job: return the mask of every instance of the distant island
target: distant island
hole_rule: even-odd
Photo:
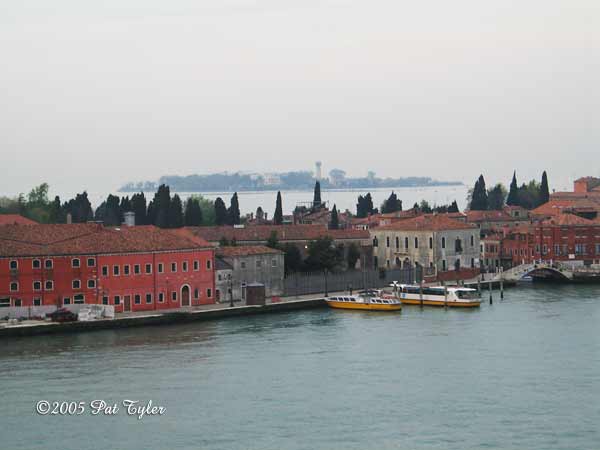
[[[367,176],[355,178],[347,177],[344,171],[339,169],[334,169],[329,173],[329,177],[315,177],[314,173],[310,171],[296,171],[281,173],[248,174],[237,172],[200,175],[179,176],[175,175],[162,177],[157,181],[129,182],[120,188],[118,192],[126,192],[155,191],[159,185],[164,184],[170,186],[171,190],[182,192],[230,192],[282,190],[313,190],[316,178],[320,179],[322,189],[360,189],[408,187],[445,186],[464,184],[457,181],[438,181],[428,177],[379,178],[373,172],[369,172]]]

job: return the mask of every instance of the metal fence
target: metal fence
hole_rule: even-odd
[[[347,291],[348,290],[359,290],[367,288],[381,288],[387,286],[394,281],[401,283],[418,283],[422,278],[422,269],[410,267],[411,268],[381,269],[353,270],[337,273],[326,272],[306,273],[296,273],[288,274],[284,280],[284,296],[298,296],[311,294]]]

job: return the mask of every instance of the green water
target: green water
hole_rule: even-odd
[[[528,286],[507,291],[505,300],[470,311],[405,307],[401,314],[354,312],[325,309],[179,326],[110,331],[85,334],[5,340],[0,347],[0,449],[141,449],[308,450],[363,449],[599,449],[600,441],[600,286],[554,286]],[[87,411],[80,416],[39,415],[34,412],[37,400],[87,402],[101,398],[110,403],[130,399],[153,402],[166,408],[164,415],[148,416],[140,420],[121,411],[115,416],[93,416]]]

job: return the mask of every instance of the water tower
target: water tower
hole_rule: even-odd
[[[317,161],[315,164],[315,177],[317,181],[320,181],[322,177],[322,171],[321,166],[322,168],[322,163],[321,161]]]

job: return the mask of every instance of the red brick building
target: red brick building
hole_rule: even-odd
[[[37,225],[33,226],[13,225],[0,226],[0,306],[64,305],[81,303],[114,305],[117,312],[163,309],[214,303],[214,248],[202,239],[181,236],[152,226],[106,228],[98,224],[72,224],[68,225]]]

